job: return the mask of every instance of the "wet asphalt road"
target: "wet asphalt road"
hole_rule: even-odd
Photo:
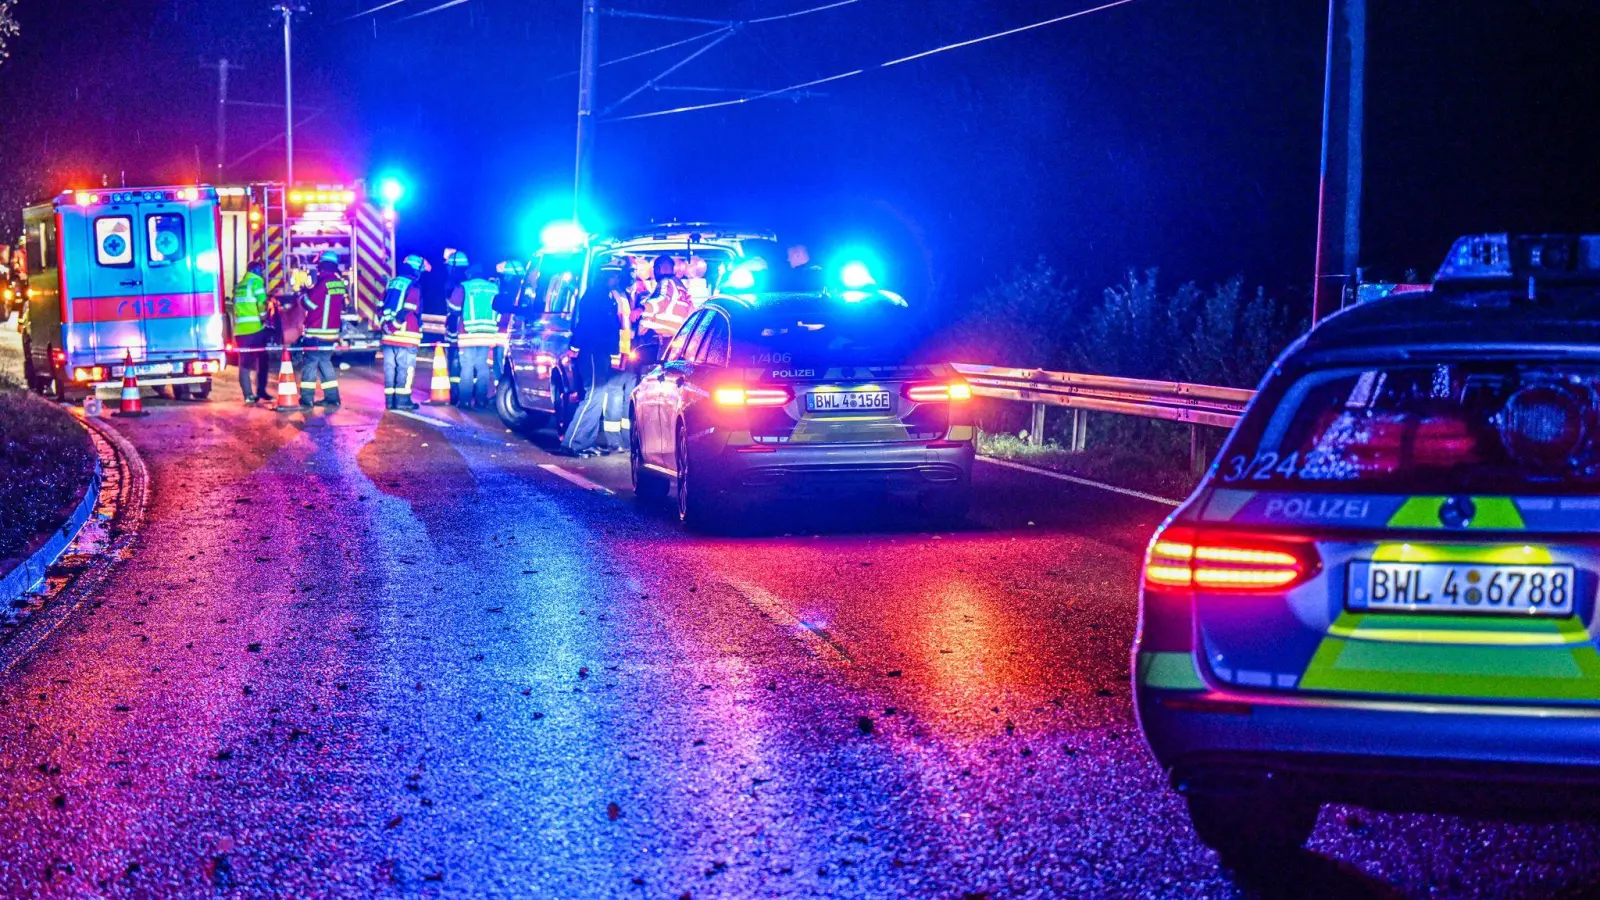
[[[0,677],[0,896],[1057,897],[1225,897],[1258,892],[1217,871],[1143,747],[1131,715],[1127,677],[1138,552],[1166,507],[980,463],[971,526],[938,534],[874,511],[842,510],[820,520],[774,504],[769,533],[711,538],[684,535],[664,510],[640,510],[628,494],[623,460],[562,461],[505,432],[491,415],[424,409],[421,420],[378,413],[382,392],[369,370],[347,372],[344,410],[290,415],[242,407],[231,384],[206,403],[148,402],[150,417],[115,424],[139,449],[151,475],[148,520],[129,560],[41,646]],[[1600,879],[1600,831],[1590,826],[1509,826],[1328,808],[1310,847],[1265,890],[1312,896],[1579,896]]]

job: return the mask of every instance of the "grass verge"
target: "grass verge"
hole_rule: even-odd
[[[1187,455],[1116,443],[1096,446],[1093,442],[1083,452],[1072,452],[1053,442],[1033,447],[1025,439],[1011,433],[991,433],[980,431],[977,444],[979,454],[1095,480],[1180,501],[1193,489],[1196,481],[1189,473]]]
[[[14,380],[0,376],[0,572],[10,568],[5,561],[24,556],[37,535],[58,528],[71,512],[91,479],[95,462],[95,450],[86,429],[62,408],[26,390]]]

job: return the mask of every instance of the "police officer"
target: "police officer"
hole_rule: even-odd
[[[567,455],[590,455],[619,451],[621,441],[622,373],[618,372],[621,330],[624,326],[616,297],[622,292],[623,269],[620,263],[606,262],[599,278],[580,299],[572,335],[573,349],[576,353],[575,367],[583,385],[585,395],[561,440],[561,448]]]
[[[400,271],[388,284],[383,297],[380,323],[383,333],[381,340],[384,369],[386,405],[387,409],[412,410],[417,408],[411,399],[412,383],[418,348],[421,342],[420,319],[420,288],[418,283],[423,272],[431,268],[423,257],[413,254],[404,258]]]
[[[250,404],[269,399],[267,392],[269,366],[265,351],[269,336],[265,328],[267,297],[262,263],[257,260],[249,263],[246,271],[236,285],[229,305],[235,346],[239,349],[239,380],[244,402]]]
[[[302,409],[311,409],[318,386],[322,389],[323,399],[319,404],[331,408],[340,407],[340,394],[336,368],[331,359],[339,337],[347,288],[338,271],[338,255],[332,251],[326,251],[318,258],[314,284],[301,295],[301,303],[307,312],[305,331],[301,341],[304,351],[299,378],[300,405]]]
[[[472,265],[468,267],[466,279],[452,293],[448,302],[450,313],[458,321],[460,378],[457,406],[462,409],[475,408],[488,408],[492,374],[489,357],[498,340],[498,323],[494,305],[498,290],[496,285],[483,277],[480,267]]]

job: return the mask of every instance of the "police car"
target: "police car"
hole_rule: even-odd
[[[1600,799],[1600,657],[1595,605],[1600,556],[1600,236],[1521,236],[1500,234],[1458,240],[1430,290],[1353,306],[1320,325],[1281,357],[1200,487],[1157,532],[1147,550],[1133,669],[1138,716],[1149,746],[1187,802],[1196,833],[1229,864],[1258,862],[1306,840],[1322,803],[1343,802],[1381,809],[1551,816],[1585,812]]]
[[[644,374],[631,396],[631,468],[636,497],[645,502],[664,499],[675,481],[678,518],[694,528],[723,528],[770,497],[815,498],[837,502],[863,496],[898,495],[920,505],[923,512],[949,523],[963,518],[968,503],[975,434],[969,404],[971,389],[947,364],[917,360],[911,311],[899,296],[855,280],[856,288],[782,293],[721,293],[691,315],[668,345],[659,364]]]

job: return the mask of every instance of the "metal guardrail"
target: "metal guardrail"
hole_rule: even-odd
[[[1206,466],[1206,440],[1200,430],[1201,426],[1233,428],[1254,394],[1252,390],[1194,384],[970,364],[954,364],[954,368],[968,379],[975,396],[1027,403],[1033,407],[1027,441],[1034,446],[1042,445],[1046,410],[1050,405],[1072,410],[1067,449],[1078,452],[1086,447],[1088,410],[1189,424],[1191,428],[1191,468],[1198,473]]]

